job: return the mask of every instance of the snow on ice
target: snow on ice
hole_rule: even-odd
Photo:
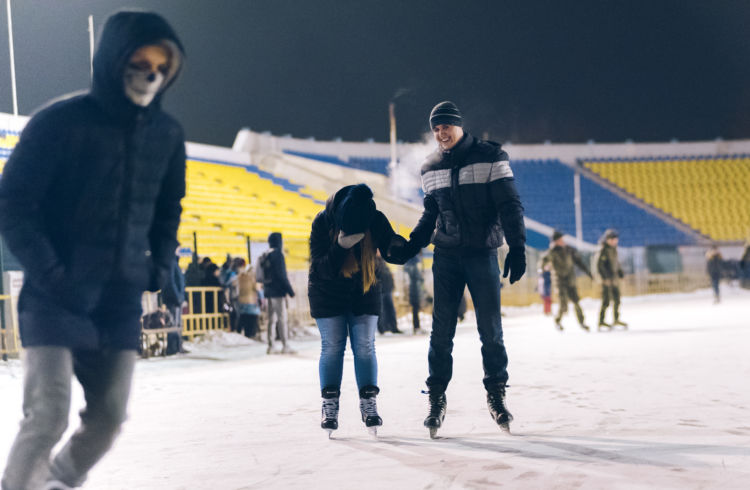
[[[504,309],[505,340],[510,355],[508,405],[515,417],[510,436],[501,432],[490,418],[485,404],[478,336],[470,317],[459,327],[454,348],[454,378],[448,390],[448,413],[438,440],[430,440],[422,421],[427,412],[426,396],[420,393],[427,373],[427,336],[387,336],[377,338],[381,392],[377,402],[384,421],[377,440],[370,437],[359,417],[351,356],[347,355],[341,401],[340,428],[330,441],[320,427],[320,401],[317,372],[319,341],[309,336],[292,343],[299,353],[292,356],[265,356],[265,343],[250,341],[233,334],[222,334],[190,345],[191,354],[139,361],[128,421],[114,448],[92,472],[85,488],[115,490],[318,488],[460,489],[508,488],[611,489],[750,489],[750,292],[725,288],[724,302],[713,306],[710,291],[624,299],[622,310],[630,331],[584,333],[577,325],[571,312],[564,320],[566,330],[559,333],[537,307]],[[0,461],[4,462],[21,414],[21,366],[16,362],[0,363]],[[598,302],[588,299],[583,303],[589,324],[595,325]],[[75,428],[83,396],[76,389],[70,427]]]

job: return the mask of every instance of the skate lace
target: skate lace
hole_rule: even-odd
[[[322,405],[324,417],[328,419],[333,419],[337,418],[338,414],[339,406],[339,401],[335,397],[330,399],[323,399],[323,405]]]
[[[428,399],[429,407],[429,417],[438,417],[440,416],[445,404],[441,396],[434,396],[430,395]]]
[[[498,412],[507,412],[507,409],[505,405],[505,393],[489,393],[489,403],[494,410]]]
[[[360,409],[363,414],[368,417],[377,417],[378,415],[377,411],[377,407],[375,398],[364,398],[360,400]]]

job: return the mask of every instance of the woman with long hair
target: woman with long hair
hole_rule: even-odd
[[[380,305],[380,288],[375,275],[377,249],[387,262],[402,264],[406,240],[395,233],[384,214],[376,209],[372,192],[365,184],[344,187],[328,198],[325,209],[314,218],[310,240],[310,268],[308,290],[311,310],[321,334],[321,355],[319,364],[320,386],[323,400],[321,427],[330,433],[338,428],[338,413],[344,354],[348,336],[351,340],[356,380],[359,391],[359,404],[362,420],[373,435],[383,422],[377,411],[376,397],[379,392],[377,384],[377,363],[374,342]]]

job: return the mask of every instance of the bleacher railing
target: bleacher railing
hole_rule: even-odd
[[[7,360],[8,357],[18,357],[21,347],[17,327],[13,321],[9,325],[5,320],[5,309],[13,306],[10,303],[11,297],[8,295],[0,295],[0,313],[3,318],[2,323],[0,326],[0,355],[3,360]]]
[[[202,335],[214,331],[230,331],[229,314],[223,311],[222,289],[218,287],[186,287],[186,293],[188,300],[188,313],[182,315],[182,336],[191,340],[197,335]]]

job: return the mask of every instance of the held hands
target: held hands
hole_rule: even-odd
[[[508,277],[510,272],[510,283],[512,284],[519,280],[525,273],[526,266],[525,247],[511,247],[505,259],[503,278]]]
[[[363,233],[358,233],[350,235],[346,235],[343,231],[340,231],[337,239],[338,243],[342,248],[346,249],[350,249],[358,243],[364,238],[365,234]]]

